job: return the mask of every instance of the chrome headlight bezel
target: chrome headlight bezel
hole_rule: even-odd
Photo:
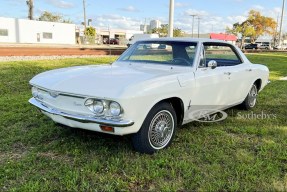
[[[113,117],[119,117],[122,115],[123,111],[121,106],[118,102],[109,100],[101,99],[87,98],[84,104],[91,112],[98,116],[103,116],[108,118]],[[96,104],[101,105],[101,110],[98,110],[95,108]]]
[[[112,116],[119,116],[121,114],[122,110],[120,104],[114,101],[112,101],[111,103],[110,101],[109,107],[109,111]]]
[[[37,98],[39,94],[39,92],[38,88],[37,88],[33,86],[31,89],[32,93],[32,96],[35,98]]]
[[[93,99],[87,99],[84,104],[87,108],[95,114],[98,115],[102,115],[104,113],[106,106],[105,102],[103,100]]]

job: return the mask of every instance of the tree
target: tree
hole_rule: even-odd
[[[248,20],[253,27],[255,32],[251,37],[252,41],[255,41],[260,36],[264,34],[273,35],[276,33],[276,28],[277,24],[275,20],[273,18],[269,17],[262,16],[260,12],[253,10],[252,9],[249,13],[249,16],[247,20]]]
[[[56,13],[52,13],[47,11],[44,11],[38,19],[40,21],[58,22],[63,23],[71,23],[73,22],[69,19],[64,19],[62,15]]]
[[[258,37],[264,34],[273,35],[276,33],[276,26],[277,24],[274,19],[270,17],[266,17],[261,15],[260,12],[253,10],[252,9],[249,13],[248,17],[244,22],[240,23],[235,23],[232,28],[227,28],[227,32],[238,36],[241,36],[241,49],[243,46],[246,38],[250,36],[251,42],[255,42]]]
[[[156,28],[152,30],[152,33],[155,33],[159,34],[160,37],[166,37],[168,34],[168,24],[162,24],[160,28]],[[174,35],[174,37],[182,37],[184,32],[180,29],[179,28],[175,28],[173,31]]]
[[[85,30],[85,35],[88,36],[95,37],[96,33],[96,32],[95,28],[94,28],[90,26],[91,27],[87,27]]]
[[[244,21],[246,22],[240,23],[242,24],[238,23],[233,24],[233,28],[227,28],[227,33],[235,34],[233,35],[240,36],[241,34],[241,43],[240,48],[242,49],[246,38],[249,37],[253,36],[255,32],[254,28],[251,25],[248,21]]]
[[[27,0],[26,3],[28,7],[28,11],[29,9],[28,14],[28,19],[33,20],[34,8],[34,4],[33,0]]]

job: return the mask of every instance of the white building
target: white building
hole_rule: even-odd
[[[146,33],[150,31],[150,25],[143,24],[145,25],[140,25],[140,31],[144,31],[142,32]]]
[[[9,18],[0,17],[0,43],[25,43],[48,44],[75,44],[75,25],[71,24],[51,22],[39,21],[23,19]]]
[[[161,26],[161,22],[158,20],[151,20],[150,23],[150,28],[151,30],[156,28],[160,28]]]

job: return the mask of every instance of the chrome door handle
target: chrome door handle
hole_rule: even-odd
[[[245,70],[251,72],[253,70],[251,69],[247,69]]]
[[[224,72],[225,75],[231,75],[231,72]]]

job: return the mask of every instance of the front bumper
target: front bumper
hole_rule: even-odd
[[[97,124],[110,126],[117,127],[128,127],[133,125],[134,123],[133,121],[127,120],[109,120],[100,118],[84,116],[80,115],[69,114],[64,112],[62,112],[56,109],[49,108],[35,99],[36,98],[32,98],[29,100],[29,104],[30,103],[46,113],[53,115],[61,116],[65,118],[73,120],[78,122],[85,123],[95,123]]]

